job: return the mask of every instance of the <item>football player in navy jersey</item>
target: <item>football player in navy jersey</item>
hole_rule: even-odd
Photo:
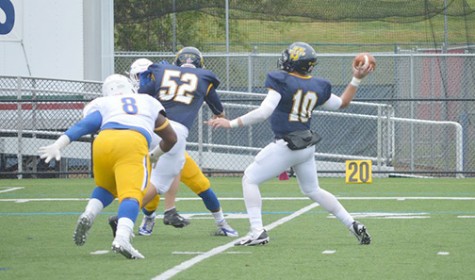
[[[251,125],[265,120],[270,117],[271,128],[275,136],[275,141],[269,144],[256,155],[254,162],[246,168],[242,181],[244,199],[250,223],[250,233],[234,245],[251,246],[269,243],[269,237],[263,225],[262,216],[262,200],[259,188],[260,184],[277,176],[290,168],[294,169],[301,192],[323,207],[341,221],[356,237],[360,244],[370,244],[371,238],[365,226],[354,219],[340,203],[334,195],[320,188],[314,159],[315,145],[319,140],[319,136],[309,129],[313,109],[318,106],[331,110],[335,110],[347,107],[355,95],[361,80],[374,70],[371,65],[364,65],[353,69],[353,78],[340,97],[333,94],[330,82],[324,79],[312,77],[311,73],[317,62],[317,54],[309,44],[302,42],[295,42],[282,52],[279,62],[280,70],[269,72],[264,85],[268,88],[268,93],[259,108],[230,121],[224,118],[210,119],[207,124],[213,127],[234,128]]]
[[[185,156],[185,162],[180,174],[179,179],[174,180],[168,191],[164,194],[164,212],[163,223],[166,225],[170,225],[176,228],[182,228],[190,224],[189,220],[179,214],[176,208],[176,198],[179,188],[179,182],[182,182],[194,192],[198,194],[205,191],[210,187],[210,183],[197,164],[186,151]],[[138,235],[149,236],[153,233],[153,229],[155,225],[156,211],[160,202],[160,195],[157,195],[154,199],[143,208],[144,216],[141,224],[138,230]],[[148,70],[148,67],[154,63],[146,58],[138,58],[130,65],[129,76],[137,89],[137,91],[140,85],[140,80],[139,75]],[[109,222],[112,228],[114,233],[116,221],[115,217],[110,217]],[[165,60],[158,62],[161,64],[170,64]]]
[[[206,207],[213,215],[217,228],[214,234],[220,236],[238,237],[238,233],[226,221],[218,198],[210,186],[209,182],[197,165],[185,151],[187,137],[202,105],[205,101],[216,117],[223,117],[224,113],[222,105],[216,90],[220,83],[218,77],[211,71],[204,68],[204,60],[200,51],[193,47],[185,47],[177,53],[173,64],[161,63],[153,63],[144,71],[139,74],[140,79],[138,92],[156,97],[165,108],[167,117],[178,136],[178,141],[172,150],[162,156],[152,170],[151,181],[152,188],[148,189],[144,199],[144,218],[139,230],[140,235],[150,235],[152,231],[159,198],[157,194],[161,195],[167,192],[172,184],[175,185],[179,184],[180,179],[196,193],[202,200]],[[114,230],[113,219],[109,221]],[[174,213],[177,218],[176,209],[173,208]]]

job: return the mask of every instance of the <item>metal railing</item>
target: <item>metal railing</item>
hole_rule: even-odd
[[[475,175],[475,142],[469,140],[475,138],[475,54],[431,54],[412,53],[408,54],[374,54],[378,62],[376,71],[366,78],[359,88],[355,101],[346,109],[336,112],[316,110],[311,126],[324,137],[316,148],[316,157],[320,174],[344,172],[342,165],[345,159],[372,159],[381,174],[392,172],[414,174],[427,174],[435,176]],[[21,173],[31,177],[34,171],[58,174],[67,173],[90,174],[90,163],[84,165],[83,158],[66,158],[61,163],[44,166],[34,156],[40,142],[31,140],[53,141],[55,137],[81,118],[83,106],[92,99],[101,95],[101,83],[96,81],[73,81],[25,77],[0,77],[0,177],[15,176]],[[210,54],[204,54],[206,67],[223,79],[218,89],[228,117],[233,118],[245,113],[260,103],[266,91],[264,84],[267,72],[275,69],[279,54]],[[206,105],[189,133],[189,150],[203,168],[220,168],[224,171],[234,170],[233,165],[243,160],[238,171],[263,147],[272,141],[272,133],[267,122],[237,130],[216,131],[202,124],[211,114]],[[332,91],[339,96],[351,79],[351,61],[354,54],[319,54],[319,63],[314,75],[328,79],[333,84]],[[142,53],[116,56],[117,73],[128,70],[128,65],[138,57],[147,57],[155,61],[163,59],[172,60],[173,54]],[[89,155],[90,140],[84,139],[80,146],[71,145],[66,153]],[[209,151],[217,153],[214,159]],[[240,156],[234,160],[233,155]]]

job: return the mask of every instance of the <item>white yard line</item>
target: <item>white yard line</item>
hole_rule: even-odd
[[[340,200],[397,200],[401,201],[406,200],[470,200],[475,200],[475,197],[336,197]],[[14,199],[0,199],[0,202],[19,202],[17,201],[26,202],[38,202],[45,201],[43,202],[56,201],[84,201],[90,198],[26,198],[18,199],[12,198]],[[262,200],[278,200],[282,201],[305,200],[309,201],[309,197],[263,197]],[[194,198],[177,198],[176,201],[199,201],[203,200],[199,197]],[[220,201],[239,201],[243,200],[242,196],[241,198],[219,198]]]
[[[85,201],[90,199],[88,198],[20,198],[16,198],[12,199],[0,199],[0,202],[13,202],[17,203],[20,202],[22,203],[27,202],[42,202],[61,201]]]
[[[168,270],[153,278],[153,280],[162,280],[169,279],[179,273],[206,259],[214,256],[221,253],[230,248],[234,247],[234,243],[241,239],[236,239],[222,246],[216,247],[205,253],[201,254],[178,265]],[[305,213],[318,206],[316,203],[312,203],[312,204],[301,209],[297,211],[290,215],[276,221],[275,222],[265,226],[265,228],[269,231],[276,227],[285,223]]]
[[[338,197],[337,195],[338,200],[475,200],[475,197]],[[279,200],[283,201],[296,200],[309,200],[309,198],[304,196],[299,197],[263,197],[262,200]],[[190,197],[188,198],[178,198],[175,200],[180,201],[201,200],[201,198]],[[219,201],[226,201],[243,200],[243,198],[231,198],[221,197]]]
[[[0,190],[0,193],[4,193],[13,191],[25,188],[23,187],[7,187],[3,190]]]

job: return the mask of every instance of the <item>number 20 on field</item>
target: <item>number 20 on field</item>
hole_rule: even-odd
[[[346,160],[346,184],[350,184],[372,183],[372,160]]]

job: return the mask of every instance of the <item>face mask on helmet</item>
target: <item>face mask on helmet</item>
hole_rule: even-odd
[[[141,58],[136,60],[132,63],[130,67],[129,76],[135,87],[138,87],[139,83],[139,74],[147,70],[150,65],[154,63],[148,59],[144,58]]]
[[[197,68],[204,68],[204,61],[203,57],[201,53],[197,48],[193,47],[185,47],[178,52],[175,58],[174,65],[182,67],[191,66],[191,65]]]
[[[286,49],[282,53],[280,58],[278,62],[278,67],[282,70],[289,72],[297,72],[305,75],[311,73],[317,63],[317,58],[315,50],[307,43],[297,42],[292,44]]]
[[[129,94],[136,93],[136,91],[130,80],[125,76],[118,74],[114,74],[109,76],[105,79],[103,83],[102,90],[103,96],[111,96]]]

